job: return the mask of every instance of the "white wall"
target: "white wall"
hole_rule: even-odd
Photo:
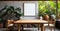
[[[9,5],[10,7],[10,5],[16,7],[20,7],[23,12],[23,3],[36,3],[36,10],[35,8],[36,12],[36,17],[24,17],[21,19],[33,19],[37,18],[38,14],[38,1],[0,1],[0,9],[2,9],[5,5]]]

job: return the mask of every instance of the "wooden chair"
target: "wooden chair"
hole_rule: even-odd
[[[13,22],[15,21],[11,20],[7,20],[7,25],[5,26],[9,29],[7,30],[12,30],[13,28],[13,24],[14,26]]]
[[[50,30],[52,31],[52,28],[54,28],[54,31],[55,31],[55,21],[51,20],[48,19],[47,22],[48,20],[48,24],[44,24],[44,28],[49,27]]]
[[[7,27],[13,26],[13,20],[8,20],[7,23]]]
[[[12,20],[7,20],[7,25],[6,26],[8,29],[13,31],[15,27],[18,27],[18,25],[13,23],[15,22]],[[22,31],[23,31],[23,25],[21,25]],[[18,28],[17,29],[18,31]],[[16,30],[16,29],[15,28],[15,30]]]

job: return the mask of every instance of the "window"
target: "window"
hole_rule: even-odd
[[[24,3],[24,16],[35,16],[35,3]]]

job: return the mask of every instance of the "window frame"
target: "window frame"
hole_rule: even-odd
[[[23,3],[23,15],[24,17],[36,17],[36,3],[32,3],[35,4],[35,16],[34,15],[30,15],[30,16],[29,15],[25,16],[24,13],[24,4],[26,3]],[[31,4],[31,3],[30,2],[30,4]]]

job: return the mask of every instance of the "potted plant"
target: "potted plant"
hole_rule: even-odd
[[[44,12],[40,10],[39,9],[38,18],[42,20],[43,18]]]
[[[4,27],[3,26],[3,24],[2,21],[3,23],[1,16],[0,18],[0,28]]]
[[[38,10],[39,8],[39,15],[38,13],[39,17],[42,16],[44,20],[45,18],[44,19],[45,15],[48,15],[46,13],[48,5],[45,1],[41,1],[37,2],[39,3],[38,7],[39,6]],[[45,6],[45,4],[46,4],[46,5]]]
[[[20,19],[21,15],[22,17],[21,8],[17,7],[19,8],[14,8],[16,7],[6,5],[5,7],[0,10],[0,17],[2,18],[1,22],[2,21],[2,19],[5,26],[5,22],[9,19],[17,20]]]
[[[50,15],[46,14],[43,16],[43,20],[49,20],[49,16]]]
[[[41,9],[39,6],[39,10],[38,13],[39,11],[38,15],[40,19],[44,19],[44,15],[46,14],[46,9],[44,8],[45,6],[43,8],[43,5]]]
[[[15,8],[12,6],[6,6],[5,9],[0,11],[1,12],[1,16],[0,17],[4,18],[4,16],[5,18],[7,14],[8,16],[7,20],[8,19],[12,19],[10,18],[14,16],[16,17],[17,17],[17,18],[22,16],[21,9],[22,8]]]

